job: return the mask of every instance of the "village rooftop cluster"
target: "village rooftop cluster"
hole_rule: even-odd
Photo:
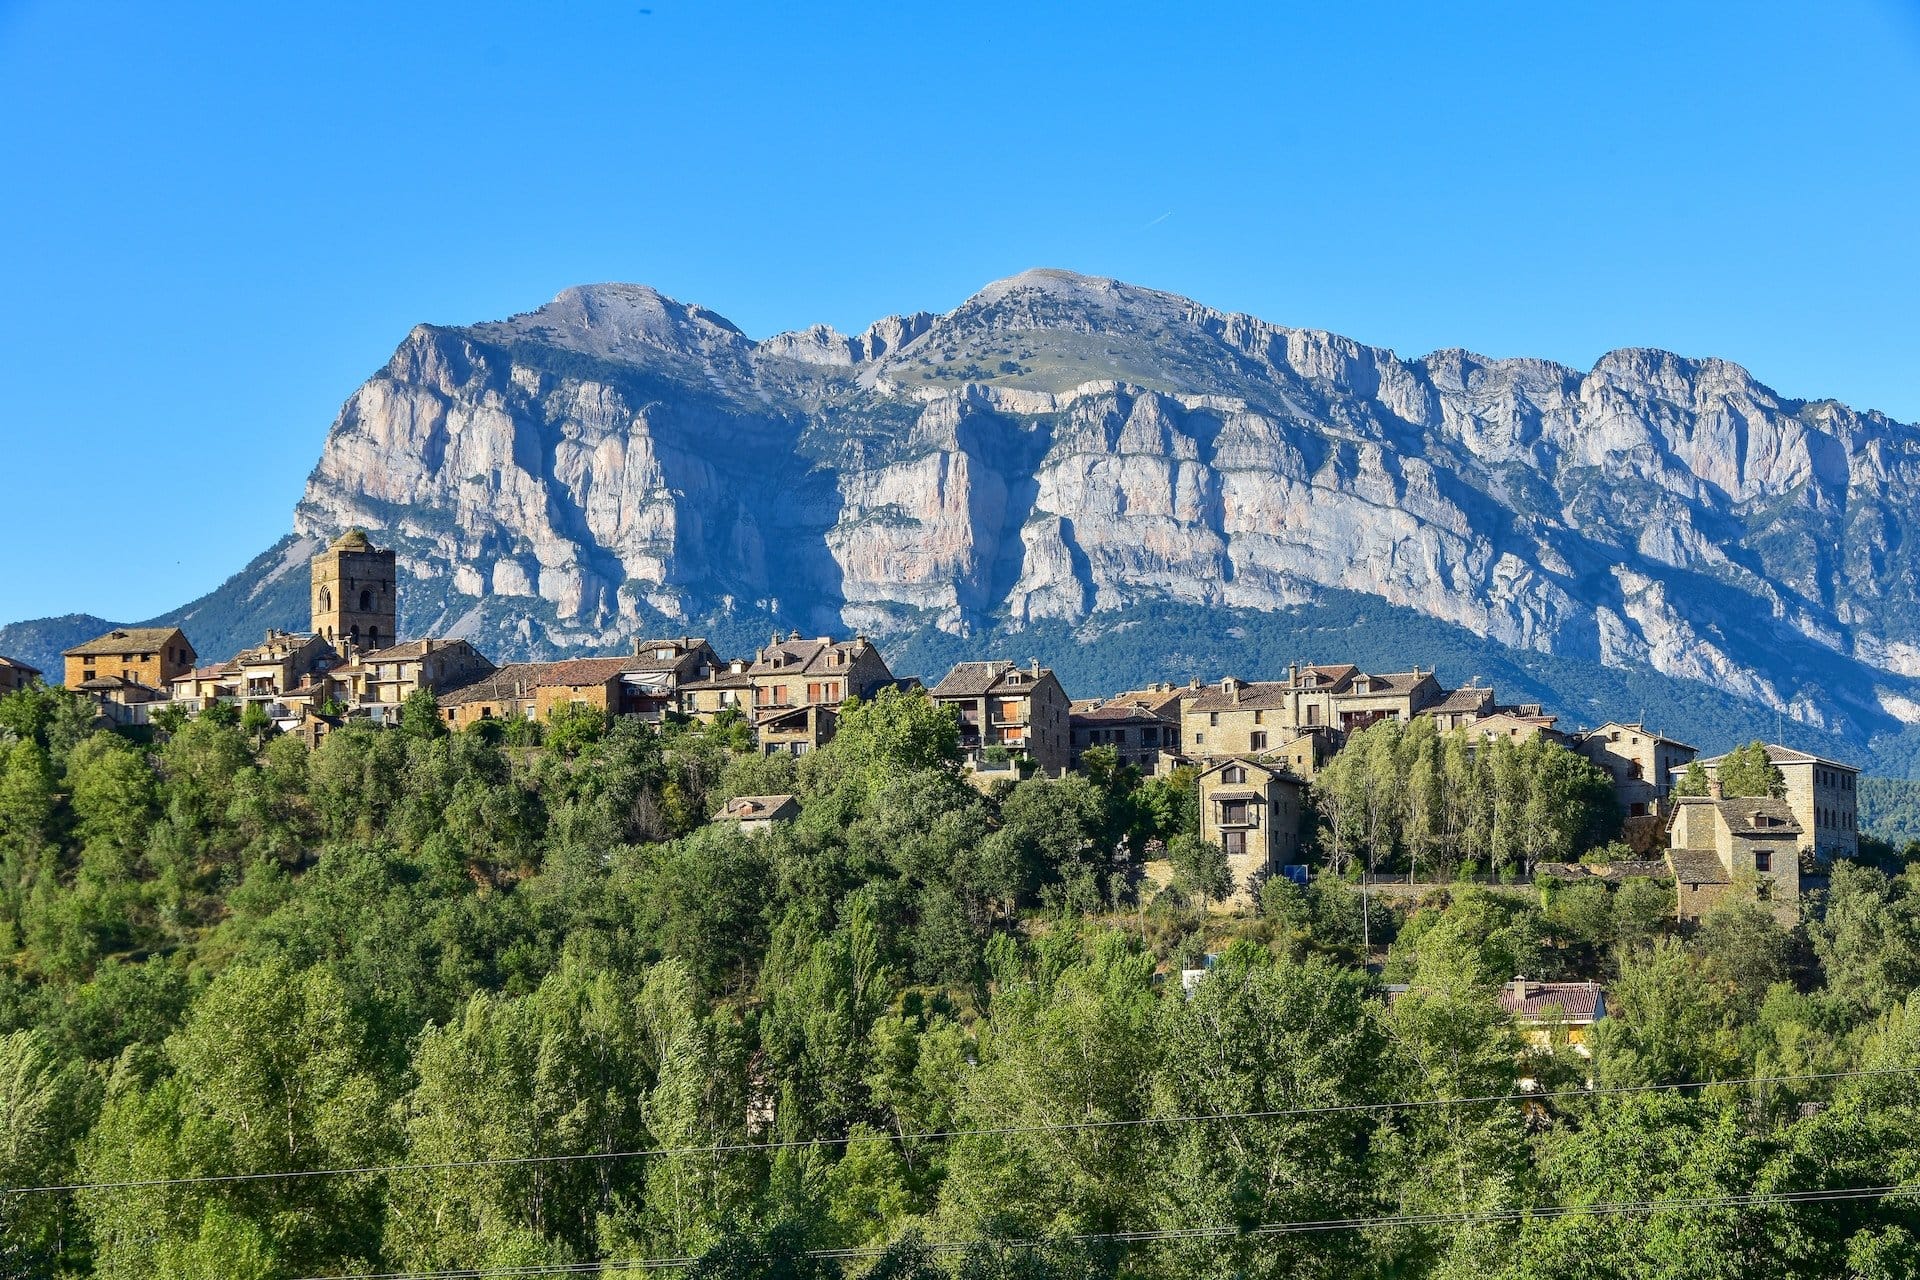
[[[1676,795],[1675,784],[1697,755],[1695,748],[1632,722],[1568,732],[1537,704],[1505,704],[1479,683],[1447,689],[1431,669],[1374,674],[1352,665],[1288,665],[1283,678],[1163,685],[1075,702],[1040,662],[960,662],[925,694],[955,713],[970,775],[977,785],[1077,769],[1088,749],[1103,748],[1149,777],[1194,769],[1204,839],[1223,848],[1239,885],[1298,866],[1300,818],[1314,777],[1352,735],[1379,721],[1431,717],[1440,733],[1463,731],[1480,740],[1548,738],[1606,771],[1625,817],[1625,835],[1645,861],[1547,870],[1558,876],[1656,874],[1676,881],[1680,917],[1697,920],[1731,892],[1750,894],[1797,914],[1803,871],[1858,852],[1855,767],[1773,744],[1766,751],[1786,782],[1781,797],[1723,797],[1715,775],[1724,756],[1699,761],[1711,782],[1707,796]],[[639,640],[630,654],[497,666],[463,639],[398,640],[396,555],[350,529],[311,561],[311,628],[297,633],[275,631],[228,662],[204,667],[179,628],[119,629],[65,651],[65,686],[90,697],[116,725],[145,725],[162,706],[196,713],[214,702],[260,707],[279,729],[313,742],[351,720],[394,725],[409,695],[428,690],[452,730],[491,721],[544,720],[571,706],[644,720],[744,718],[761,753],[802,755],[831,741],[842,704],[892,688],[922,690],[921,680],[896,677],[869,640],[775,634],[750,657],[722,658],[704,638]],[[753,830],[792,815],[791,797],[740,797],[714,818]],[[0,657],[0,694],[41,676],[26,664]]]

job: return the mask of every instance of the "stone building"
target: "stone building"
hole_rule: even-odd
[[[77,690],[93,681],[115,681],[138,684],[163,695],[176,677],[192,669],[197,656],[184,634],[177,627],[119,628],[63,652],[66,687]]]
[[[1450,698],[1433,673],[1416,667],[1408,672],[1372,674],[1349,664],[1333,666],[1304,666],[1290,665],[1285,681],[1252,682],[1230,676],[1209,687],[1194,681],[1182,698],[1182,742],[1189,755],[1205,758],[1244,754],[1261,754],[1297,730],[1322,729],[1342,735],[1358,731],[1388,718],[1403,723]]]
[[[18,691],[39,682],[41,672],[23,661],[0,654],[0,697]]]
[[[1260,876],[1277,873],[1280,867],[1299,861],[1299,831],[1307,784],[1281,766],[1252,759],[1230,757],[1211,762],[1196,778],[1202,839],[1224,848],[1234,880],[1233,900],[1243,903],[1251,902],[1253,881]]]
[[[960,662],[929,692],[934,704],[954,708],[958,718],[961,747],[977,776],[1008,772],[1009,763],[1023,757],[1039,772],[1054,778],[1065,772],[1071,757],[1071,702],[1052,671],[1035,663],[1023,668],[1009,661]]]
[[[393,645],[397,639],[397,592],[395,552],[374,547],[361,529],[349,529],[310,561],[310,588],[312,631],[344,657],[352,658]]]
[[[806,640],[796,630],[783,640],[776,634],[746,668],[754,727],[764,753],[804,754],[825,745],[832,738],[841,704],[849,697],[869,698],[895,681],[878,649],[863,636],[844,641],[823,637]]]
[[[1672,797],[1667,863],[1677,884],[1678,916],[1683,921],[1699,921],[1723,901],[1745,897],[1769,906],[1787,923],[1798,919],[1800,898],[1800,852],[1803,830],[1786,801],[1769,797],[1728,798],[1712,795]]]
[[[1857,767],[1776,744],[1766,744],[1767,757],[1781,772],[1785,786],[1784,797],[1803,833],[1802,845],[1823,860],[1857,856],[1859,845],[1857,822]],[[1716,780],[1725,754],[1700,761],[1709,778]]]
[[[438,693],[461,687],[494,671],[494,665],[465,640],[428,638],[366,652],[352,662],[330,673],[350,691],[350,701],[380,720],[394,713],[410,694],[423,689]]]
[[[744,714],[751,712],[753,683],[748,671],[751,664],[746,659],[734,658],[716,666],[706,677],[684,682],[679,686],[678,709],[680,713],[704,723],[712,723],[723,712],[736,708]]]
[[[1663,804],[1681,774],[1697,754],[1696,748],[1647,729],[1643,724],[1610,722],[1575,737],[1572,748],[1608,774],[1613,782],[1616,797],[1628,819],[1664,814]]]
[[[1181,733],[1180,690],[1169,683],[1123,693],[1104,699],[1076,700],[1069,705],[1070,767],[1078,769],[1083,752],[1094,746],[1113,749],[1121,765],[1137,768],[1145,776],[1163,776],[1181,762]]]

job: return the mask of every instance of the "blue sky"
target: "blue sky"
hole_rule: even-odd
[[[459,323],[526,310],[574,282],[633,279],[714,308],[757,336],[822,320],[853,330],[890,311],[949,308],[986,281],[1038,264],[1117,276],[1289,324],[1327,328],[1412,355],[1450,345],[1587,365],[1612,346],[1653,345],[1735,359],[1787,395],[1833,397],[1920,421],[1920,6],[1914,3],[1537,5],[1059,4],[844,6],[650,0],[647,5],[124,5],[0,2],[0,541],[0,620],[82,610],[131,621],[203,593],[282,533],[337,407],[417,321]]]

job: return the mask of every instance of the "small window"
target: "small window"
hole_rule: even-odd
[[[363,590],[360,594],[360,607],[361,611],[370,611],[373,607],[373,597],[371,591]]]
[[[1770,873],[1772,869],[1772,855],[1770,851],[1756,851],[1755,856],[1755,871],[1763,873]]]
[[[1265,732],[1253,732],[1250,737],[1252,751],[1262,751],[1267,748],[1268,736]]]
[[[1217,727],[1219,723],[1219,712],[1209,713],[1209,727]]]
[[[1238,766],[1230,766],[1222,772],[1222,782],[1229,784],[1243,784],[1246,779],[1245,769]]]

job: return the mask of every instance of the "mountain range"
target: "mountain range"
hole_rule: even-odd
[[[1920,487],[1920,430],[1875,412],[1778,396],[1735,364],[1645,349],[1610,351],[1589,370],[1445,349],[1413,360],[1324,331],[1286,327],[1118,281],[1036,269],[991,284],[950,312],[887,317],[854,336],[820,326],[754,341],[717,313],[633,284],[572,287],[538,310],[473,326],[417,326],[338,414],[285,537],[209,596],[171,613],[210,658],[305,619],[305,558],[327,537],[356,524],[401,554],[403,633],[467,636],[499,659],[610,650],[644,634],[701,632],[740,649],[775,628],[874,635],[897,664],[1032,651],[1089,694],[1151,679],[1270,674],[1295,659],[1403,667],[1438,660],[1450,682],[1478,674],[1545,699],[1576,723],[1634,715],[1709,747],[1752,732],[1853,755],[1904,777],[1920,758],[1920,569],[1913,554]],[[102,620],[81,615],[0,629],[0,648],[37,663]]]

